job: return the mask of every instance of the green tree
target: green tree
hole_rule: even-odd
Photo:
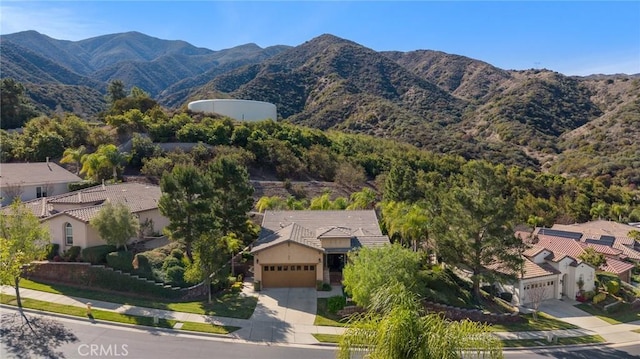
[[[375,208],[376,203],[377,199],[377,194],[371,189],[365,186],[361,191],[357,192],[351,194],[350,199],[350,203],[347,207],[348,210],[358,210],[371,209]]]
[[[8,211],[0,215],[0,285],[13,285],[15,289],[17,305],[22,316],[28,321],[22,310],[22,305],[19,287],[21,276],[24,272],[30,268],[29,264],[36,260],[42,259],[46,252],[46,248],[50,241],[50,236],[47,228],[43,227],[36,216],[18,199],[14,201]]]
[[[20,127],[30,119],[38,115],[33,106],[25,95],[25,89],[23,85],[11,78],[3,78],[0,83],[0,125],[2,129],[8,129]]]
[[[592,204],[590,211],[592,218],[601,219],[602,219],[607,212],[607,204],[603,202],[600,201]]]
[[[591,265],[597,269],[599,269],[602,265],[606,264],[606,258],[603,253],[598,253],[594,248],[590,247],[585,247],[583,253],[579,255],[579,259]]]
[[[120,152],[116,146],[112,144],[105,145],[101,145],[96,152],[89,154],[82,155],[82,168],[80,172],[97,181],[104,178],[102,174],[106,171],[110,171],[115,182],[117,179],[118,170],[122,169],[124,164],[128,162],[129,158],[128,154]]]
[[[91,219],[90,223],[98,232],[100,236],[106,243],[117,247],[124,246],[125,252],[127,249],[127,242],[136,235],[140,226],[139,222],[126,205],[122,203],[113,204],[107,201],[102,207],[95,217]]]
[[[113,105],[117,101],[123,99],[127,97],[124,82],[120,80],[114,80],[109,83],[107,90],[107,98],[109,103]]]
[[[394,162],[385,180],[385,187],[383,197],[385,201],[408,202],[414,202],[420,198],[420,194],[416,185],[417,181],[417,174],[406,162],[400,161]]]
[[[368,311],[364,314],[356,317],[350,321],[339,343],[338,359],[360,358],[381,359],[454,359],[466,357],[474,357],[503,358],[501,341],[489,332],[491,328],[487,325],[467,320],[461,321],[450,321],[437,314],[428,314],[415,294],[400,283],[393,281],[377,289],[374,294]]]
[[[203,234],[195,241],[193,246],[194,260],[188,267],[185,273],[185,279],[190,282],[203,281],[207,290],[208,302],[212,303],[211,283],[214,281],[224,280],[228,273],[225,269],[226,264],[230,262],[231,258],[241,247],[241,240],[233,234],[223,236],[220,228],[212,228],[209,232]],[[215,222],[212,226],[215,227]]]
[[[422,243],[429,241],[429,230],[432,224],[432,220],[427,210],[417,203],[409,204],[411,203],[389,201],[382,205],[382,213],[384,225],[390,237],[400,237],[406,245],[411,247],[415,252],[422,247]]]
[[[207,169],[207,175],[210,179],[211,184],[215,190],[214,195],[217,204],[214,208],[214,214],[220,222],[222,232],[225,235],[232,233],[242,238],[246,233],[247,228],[248,214],[253,206],[253,198],[254,188],[250,182],[248,173],[246,168],[233,159],[225,156],[220,156],[210,163]]]
[[[71,163],[75,165],[75,172],[77,176],[80,172],[81,166],[81,162],[82,158],[86,152],[86,148],[83,146],[76,148],[66,148],[63,154],[63,158],[59,161],[62,163]]]
[[[186,254],[190,262],[193,263],[192,245],[196,240],[210,231],[211,224],[217,222],[214,213],[214,193],[215,189],[210,178],[193,165],[185,164],[175,166],[170,173],[165,173],[162,177],[160,184],[162,193],[159,203],[160,212],[170,220],[170,224],[165,228],[171,240],[184,242]]]
[[[439,252],[447,263],[464,267],[472,271],[473,293],[475,299],[480,300],[480,283],[484,278],[489,279],[498,273],[487,268],[488,264],[501,263],[501,265],[519,272],[522,265],[521,251],[524,243],[514,235],[513,220],[515,215],[514,204],[506,184],[505,177],[497,173],[493,166],[483,161],[471,161],[463,166],[462,173],[458,175],[452,188],[441,192],[441,200],[442,210],[435,222]]]
[[[267,210],[279,210],[287,208],[286,200],[279,196],[261,196],[256,203],[256,209],[261,213]]]
[[[380,247],[363,247],[356,251],[349,253],[349,260],[343,271],[343,283],[346,292],[350,293],[354,301],[360,305],[365,307],[371,304],[372,297],[376,290],[391,283],[400,282],[408,292],[419,293],[417,275],[421,265],[421,260],[419,254],[411,251],[397,244]]]

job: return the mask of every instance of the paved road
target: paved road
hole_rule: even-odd
[[[335,358],[335,348],[307,345],[289,345],[261,344],[241,342],[232,339],[195,335],[169,333],[161,331],[101,324],[92,324],[83,320],[52,317],[44,315],[37,318],[50,318],[61,324],[78,339],[73,342],[68,342],[56,347],[53,341],[46,341],[52,346],[51,351],[59,353],[56,358],[109,358],[114,357],[143,359],[147,358],[168,359],[182,358],[187,359],[213,358],[220,359],[231,358],[290,359],[288,358],[321,359]],[[534,351],[504,351],[507,359],[521,358],[525,359],[544,358],[593,359],[615,359],[640,358],[640,343],[616,348],[602,346],[585,348],[538,349]],[[0,358],[5,359],[21,357],[10,352],[6,344],[6,338],[0,338]],[[15,313],[15,310],[0,308],[1,313]],[[31,358],[39,358],[43,356],[21,356]]]

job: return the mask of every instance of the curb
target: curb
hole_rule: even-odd
[[[167,333],[190,334],[211,337],[234,339],[231,336],[232,333],[226,334],[219,334],[195,331],[184,330],[169,328],[164,328],[148,326],[137,324],[131,324],[111,321],[103,320],[95,320],[92,322],[85,317],[76,316],[65,314],[27,308],[23,308],[24,313],[28,313],[51,316],[56,317],[84,322],[88,322],[92,324],[101,324],[113,326],[117,326],[127,328],[138,328],[136,329],[146,328],[158,331],[162,331]],[[4,304],[0,304],[0,308],[12,309],[17,312],[20,310],[15,306]]]

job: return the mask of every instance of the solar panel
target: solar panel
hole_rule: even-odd
[[[542,235],[546,235],[558,237],[567,238],[575,240],[580,240],[581,236],[582,238],[582,233],[577,232],[573,232],[558,230],[545,228],[541,228],[538,233],[538,234]]]
[[[600,240],[599,238],[600,244],[611,246],[613,245],[615,241],[615,237],[613,236],[605,235],[601,235]]]

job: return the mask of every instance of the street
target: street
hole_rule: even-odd
[[[293,345],[285,346],[262,343],[246,343],[218,337],[177,333],[138,327],[129,327],[90,322],[86,320],[80,320],[36,315],[28,313],[30,317],[42,318],[61,325],[76,337],[76,341],[64,343],[58,347],[52,348],[50,352],[56,353],[56,358],[108,358],[112,357],[168,359],[231,358],[288,359],[290,358],[319,359],[335,358],[335,348],[317,345]],[[611,359],[640,358],[640,343],[624,347],[612,348],[605,346],[598,346],[578,348],[541,349],[516,351],[508,350],[504,352],[505,358],[521,358],[525,359],[544,358],[588,359]],[[19,355],[10,351],[6,343],[7,337],[1,337],[0,358],[38,358],[46,356],[30,355]],[[16,313],[12,309],[0,308],[1,314]],[[57,343],[54,339],[44,343]],[[56,335],[61,335],[57,330]]]

